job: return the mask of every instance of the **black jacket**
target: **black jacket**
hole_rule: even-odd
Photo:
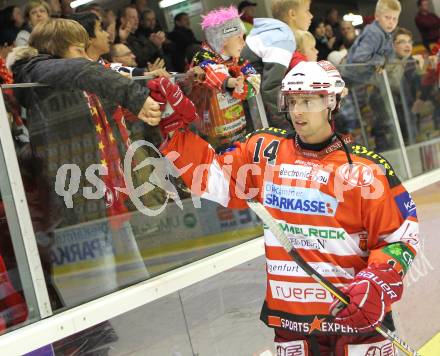
[[[138,66],[143,67],[147,67],[148,63],[152,63],[158,58],[164,58],[164,54],[162,49],[157,47],[156,45],[147,38],[141,35],[137,36],[134,34],[130,34],[127,39],[127,45],[132,51],[136,58]]]
[[[194,34],[191,29],[185,27],[179,26],[175,26],[174,30],[168,34],[168,38],[174,43],[175,47],[175,51],[173,54],[173,61],[174,67],[176,71],[182,73],[185,71],[186,63],[186,59],[187,49],[193,45],[200,45],[202,42],[197,41]]]
[[[139,112],[149,94],[148,89],[117,73],[107,69],[99,63],[80,58],[74,59],[59,59],[46,55],[39,55],[35,57],[19,59],[12,67],[16,83],[37,82],[49,85],[49,87],[35,87],[16,90],[17,98],[27,110],[27,122],[33,154],[42,162],[41,177],[50,187],[50,198],[47,204],[47,214],[59,213],[52,220],[56,220],[58,227],[75,224],[106,216],[105,199],[88,200],[83,197],[83,187],[94,187],[84,179],[86,169],[92,164],[100,164],[99,141],[86,99],[83,91],[97,94],[104,110],[118,146],[119,154],[124,158],[125,150],[118,126],[113,119],[113,114],[119,104],[135,114]],[[75,164],[81,169],[81,180],[78,188],[73,196],[73,209],[67,207],[65,201],[56,190],[56,179],[58,170],[65,164]],[[73,179],[63,179],[57,184],[73,184]]]

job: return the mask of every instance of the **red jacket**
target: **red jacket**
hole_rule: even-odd
[[[28,309],[25,301],[21,294],[18,293],[14,288],[9,277],[6,266],[1,254],[6,253],[12,253],[12,251],[3,249],[4,239],[9,238],[9,230],[7,226],[5,210],[2,202],[0,200],[0,231],[2,234],[0,257],[0,334],[6,330],[7,328],[18,324],[25,321],[28,316]]]
[[[423,40],[427,40],[430,42],[435,42],[439,39],[440,27],[440,18],[436,14],[432,13],[423,13],[419,12],[415,17],[415,21]]]

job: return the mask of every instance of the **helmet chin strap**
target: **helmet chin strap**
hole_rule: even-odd
[[[330,108],[328,108],[328,114],[327,118],[329,123],[330,123],[332,131],[333,132],[335,132],[335,122],[332,116],[332,111],[334,111]]]
[[[348,148],[345,143],[341,136],[335,131],[335,121],[333,117],[332,116],[332,111],[329,107],[328,109],[328,121],[330,124],[334,135],[341,143],[346,155],[347,159],[348,162],[350,166],[350,171],[353,164]]]

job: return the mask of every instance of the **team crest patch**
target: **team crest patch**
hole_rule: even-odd
[[[304,340],[295,340],[297,341],[281,342],[275,342],[276,351],[276,355],[279,356],[308,356],[308,351],[307,342]]]
[[[397,354],[395,350],[394,346],[391,341],[387,340],[383,340],[385,341],[375,343],[367,344],[350,345],[346,345],[346,350],[345,355],[348,356],[396,356]]]

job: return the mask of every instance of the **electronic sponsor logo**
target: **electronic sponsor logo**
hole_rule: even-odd
[[[315,331],[319,332],[339,334],[355,334],[359,332],[356,328],[339,324],[340,323],[325,321],[325,318],[318,318],[316,315],[311,322],[303,322],[291,320],[276,316],[268,316],[268,325],[270,326],[282,328],[293,332],[306,333],[310,334]]]
[[[358,162],[351,164],[347,163],[341,166],[337,170],[338,174],[343,178],[343,180],[352,186],[359,187],[365,187],[370,185],[374,180],[374,174],[372,168],[367,165],[363,163]]]
[[[298,187],[294,187],[282,185],[278,185],[271,183],[265,183],[264,188],[264,205],[285,212],[310,215],[335,216],[338,205],[338,201],[333,197],[317,189]]]
[[[365,344],[347,345],[347,351],[349,355],[370,356],[395,356],[396,352],[393,345],[391,341],[385,340],[380,342],[374,343]]]
[[[316,283],[298,283],[288,282],[269,280],[271,290],[272,298],[290,302],[307,303],[313,302],[320,303],[331,303],[333,300],[332,294],[320,285]],[[341,284],[337,284],[337,286],[341,286]]]
[[[266,262],[267,268],[267,272],[274,275],[285,276],[307,277],[309,275],[295,262],[291,261],[273,260],[267,259]],[[324,262],[313,262],[308,264],[316,271],[323,276],[328,277],[344,277],[342,278],[352,279],[354,275],[354,268],[349,268],[345,269],[339,266]]]
[[[328,184],[329,180],[330,173],[324,170],[316,170],[312,167],[308,166],[297,165],[287,164],[281,164],[280,169],[279,176],[280,178],[295,179],[300,180],[317,182],[321,184]]]
[[[410,216],[417,218],[416,210],[416,206],[412,198],[409,193],[406,191],[398,195],[394,198],[397,205],[401,213],[403,218],[405,219]]]

